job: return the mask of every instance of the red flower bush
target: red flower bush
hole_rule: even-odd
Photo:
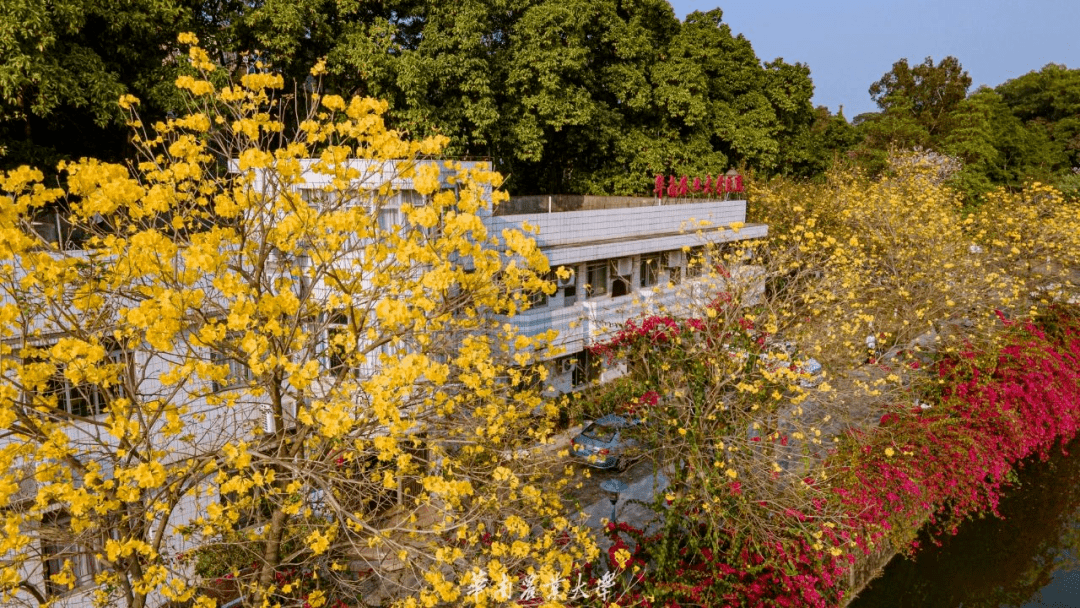
[[[886,539],[914,551],[913,534],[928,521],[936,532],[953,531],[963,519],[982,512],[994,513],[1016,467],[1027,457],[1046,458],[1055,445],[1072,440],[1080,429],[1080,309],[1057,307],[1031,322],[1010,324],[1002,346],[992,356],[967,350],[937,362],[934,368],[944,387],[932,408],[925,410],[903,403],[882,417],[877,428],[850,433],[841,447],[828,456],[834,476],[828,480],[808,477],[803,483],[817,495],[803,511],[788,509],[767,515],[788,522],[786,536],[760,537],[733,519],[728,530],[710,530],[695,524],[700,506],[676,500],[665,509],[682,509],[682,517],[668,518],[668,527],[650,536],[627,525],[615,531],[631,537],[633,544],[620,541],[619,548],[633,547],[633,562],[652,564],[639,589],[638,601],[652,596],[662,606],[837,606],[842,600],[847,572],[859,555]],[[693,331],[671,319],[657,318],[629,327],[623,339],[641,338],[663,343],[677,331]],[[718,505],[745,506],[744,486],[733,480],[713,495]],[[844,515],[839,520],[825,521],[816,513],[837,510]],[[764,439],[787,444],[787,435]]]

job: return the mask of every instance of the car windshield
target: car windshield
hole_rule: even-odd
[[[603,442],[608,442],[612,440],[617,432],[616,427],[605,426],[599,425],[594,422],[589,425],[581,434],[585,436]]]

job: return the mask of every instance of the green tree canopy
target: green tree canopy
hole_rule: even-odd
[[[1069,70],[1064,65],[1050,64],[1038,71],[1034,71],[1000,85],[996,90],[1015,116],[1026,125],[1043,130],[1059,154],[1054,168],[1059,169],[1080,166],[1080,70]]]
[[[23,120],[66,120],[78,128],[117,126],[109,131],[113,147],[123,148],[124,138],[114,100],[130,91],[147,101],[145,116],[152,120],[180,107],[170,88],[177,75],[175,37],[180,28],[198,33],[213,56],[234,72],[273,68],[298,90],[307,87],[307,67],[326,57],[326,91],[376,96],[389,101],[388,121],[396,128],[418,137],[443,135],[449,138],[447,155],[490,158],[508,178],[507,188],[518,193],[578,192],[624,194],[648,192],[655,173],[714,174],[739,165],[771,172],[780,169],[784,153],[815,122],[810,101],[813,89],[808,67],[777,60],[762,64],[746,38],[732,34],[719,9],[692,13],[681,23],[665,0],[391,0],[375,3],[346,0],[262,0],[251,2],[179,0],[157,3],[142,0],[114,11],[102,3],[63,3],[6,13],[4,27],[13,32],[21,22],[41,23],[2,56],[3,133],[9,164],[36,160],[21,147],[37,140],[38,125],[22,129]],[[96,134],[81,143],[56,139],[51,156],[36,159],[47,166],[59,157],[89,154],[117,158],[94,148],[107,142]],[[27,79],[47,72],[54,94]]]
[[[1056,183],[1074,191],[1066,182],[1077,181],[1069,169],[1080,165],[1080,72],[1053,64],[1006,82],[994,89],[983,87],[968,95],[971,79],[955,57],[947,57],[935,65],[931,57],[912,68],[905,58],[895,63],[892,69],[870,87],[871,96],[881,108],[880,112],[861,116],[856,119],[860,141],[853,153],[870,171],[881,171],[890,149],[922,147],[953,156],[964,164],[952,183],[968,195],[978,198],[997,186],[1019,188],[1031,180]]]
[[[934,139],[951,127],[951,115],[961,101],[965,99],[972,80],[955,57],[948,56],[935,65],[931,57],[927,57],[922,64],[910,67],[906,58],[894,63],[891,70],[869,88],[871,97],[885,113],[909,114]]]
[[[0,152],[0,165],[10,166],[29,161],[49,168],[58,159],[91,154],[113,160],[123,153],[126,135],[117,99],[124,93],[134,92],[151,101],[159,100],[152,92],[163,80],[170,85],[175,78],[175,39],[178,28],[194,24],[194,16],[201,12],[193,3],[182,0],[135,0],[121,4],[99,0],[60,0],[48,3],[19,0],[5,2],[0,13]],[[159,113],[152,109],[148,113],[152,119]]]

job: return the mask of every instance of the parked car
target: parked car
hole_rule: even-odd
[[[802,360],[798,357],[798,350],[794,343],[786,340],[776,340],[767,343],[767,351],[761,354],[760,359],[766,370],[774,372],[781,367],[787,367],[800,376],[798,383],[804,388],[811,388],[820,384],[823,378],[822,372],[823,368],[820,362],[813,358]]]
[[[621,462],[628,451],[636,445],[636,441],[628,436],[627,431],[637,425],[640,421],[613,414],[608,414],[588,424],[578,435],[571,439],[571,451],[574,456],[582,459],[590,466],[602,469],[615,469],[626,462]]]

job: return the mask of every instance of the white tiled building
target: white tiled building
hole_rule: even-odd
[[[553,329],[558,332],[554,350],[544,355],[551,363],[550,386],[567,393],[594,379],[587,349],[605,338],[619,323],[646,310],[675,309],[697,301],[707,301],[717,288],[716,277],[709,277],[699,262],[704,246],[766,236],[766,225],[745,225],[746,201],[737,200],[676,201],[603,197],[557,197],[515,199],[493,214],[489,210],[483,218],[490,234],[499,234],[507,228],[536,230],[534,237],[553,268],[564,267],[573,271],[569,279],[558,280],[554,295],[534,294],[531,308],[508,321],[530,336]],[[206,405],[203,395],[220,389],[196,386],[179,397],[194,411],[205,411],[207,417],[195,427],[205,445],[221,445],[264,425],[269,432],[273,423],[256,401],[230,411]],[[77,590],[51,590],[46,576],[60,567],[53,554],[65,548],[43,545],[32,549],[38,556],[27,562],[26,581],[47,594],[61,596],[57,605],[88,606],[96,562],[85,553],[73,552]],[[424,204],[409,179],[399,178],[389,163],[382,170],[366,164],[365,179],[353,185],[357,194],[387,182],[395,193],[379,205],[379,220],[384,229],[401,221],[401,204]],[[138,388],[148,400],[164,389],[157,380],[170,354],[145,351],[130,354],[133,373],[148,380]],[[185,526],[219,498],[213,492],[183,499],[160,525]],[[64,394],[57,403],[73,415],[100,416],[101,406],[58,385]],[[305,169],[307,182],[301,189],[305,199],[317,205],[327,178]],[[29,501],[36,494],[36,485],[29,477],[15,501]],[[179,538],[168,544],[175,553],[189,549]],[[450,169],[444,169],[441,182],[451,188]],[[67,428],[75,440],[85,430],[75,426]],[[43,337],[44,344],[62,337],[55,333]],[[57,218],[54,231],[60,236],[65,228]],[[377,366],[378,352],[373,352],[368,363]],[[246,370],[237,368],[235,376],[241,378]],[[332,320],[326,323],[328,333],[334,329]]]
[[[553,354],[549,384],[561,393],[575,390],[598,376],[602,380],[619,373],[615,370],[599,371],[592,363],[587,349],[605,340],[626,319],[663,309],[674,311],[711,300],[723,281],[710,272],[704,257],[708,246],[767,236],[767,225],[746,223],[746,200],[665,200],[622,197],[535,197],[513,200],[485,222],[493,234],[507,227],[522,229],[528,226],[537,231],[534,237],[554,270],[562,266],[572,271],[570,279],[556,280],[559,289],[551,296],[536,295],[531,308],[508,321],[530,336],[555,328],[559,334],[553,345],[561,354]],[[576,206],[577,210],[558,210]]]

